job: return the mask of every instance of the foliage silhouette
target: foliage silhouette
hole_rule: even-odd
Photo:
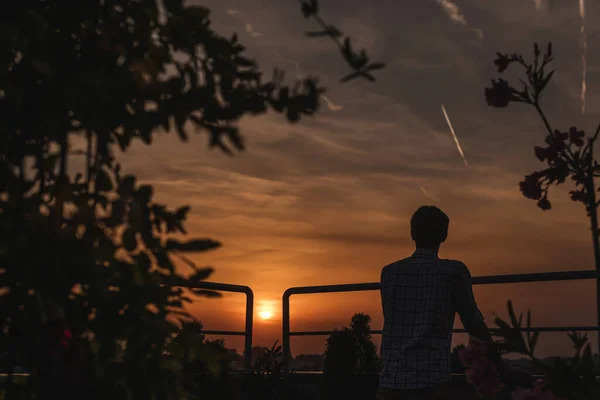
[[[358,52],[354,51],[351,41],[351,38],[347,36],[342,40],[343,33],[338,28],[331,24],[326,23],[319,14],[319,4],[318,0],[297,0],[301,5],[305,18],[313,18],[319,24],[322,29],[321,31],[316,31],[306,32],[307,36],[316,38],[323,37],[327,37],[331,38],[338,48],[344,59],[348,65],[354,72],[340,79],[340,82],[347,82],[354,79],[363,78],[372,82],[376,81],[371,71],[381,70],[387,66],[383,63],[378,62],[374,63],[369,63],[369,57],[364,49]]]
[[[364,313],[358,313],[353,315],[349,326],[337,329],[327,338],[324,363],[324,382],[323,391],[326,399],[345,398],[364,398],[369,395],[371,387],[369,379],[374,381],[378,380],[375,374],[380,371],[380,362],[375,345],[369,333],[370,329],[371,317]]]
[[[226,39],[211,29],[208,9],[200,6],[183,7],[183,0],[101,0],[81,2],[32,0],[0,4],[0,30],[4,39],[0,47],[0,230],[1,344],[11,350],[10,371],[20,359],[34,375],[28,381],[27,396],[43,399],[78,397],[85,391],[87,398],[170,399],[199,397],[187,384],[192,378],[184,367],[195,360],[213,360],[209,367],[215,373],[220,367],[208,344],[194,339],[186,351],[177,351],[177,340],[183,340],[178,323],[190,318],[184,306],[194,295],[217,297],[218,292],[192,288],[211,276],[213,268],[196,266],[185,254],[218,249],[220,242],[209,239],[182,240],[189,206],[172,209],[153,200],[153,187],[137,183],[135,176],[125,174],[117,160],[118,153],[127,151],[135,139],[150,145],[158,132],[174,131],[180,141],[187,141],[191,130],[208,134],[209,146],[231,155],[246,148],[237,123],[244,116],[265,114],[269,109],[284,115],[291,124],[316,113],[322,88],[314,78],[299,80],[292,88],[282,84],[283,73],[276,70],[271,80],[265,80],[255,61],[246,57],[236,35]],[[7,400],[17,396],[12,373],[7,377]],[[176,265],[175,258],[193,271],[187,275]]]
[[[568,334],[575,350],[574,356],[569,361],[558,358],[547,361],[535,357],[535,351],[540,332],[536,331],[532,333],[528,331],[523,336],[523,328],[531,329],[531,313],[528,309],[525,325],[523,327],[523,312],[517,317],[510,299],[507,305],[510,323],[495,315],[495,323],[499,328],[491,334],[500,338],[493,344],[501,354],[509,354],[514,353],[523,355],[530,359],[534,370],[539,371],[545,376],[540,382],[532,378],[526,388],[519,390],[514,382],[505,382],[515,397],[520,396],[530,393],[531,398],[542,398],[555,399],[548,394],[544,397],[544,392],[548,391],[554,395],[566,400],[585,400],[596,399],[600,394],[600,382],[596,380],[596,375],[599,371],[595,368],[590,345],[586,335],[574,332]],[[466,371],[472,375],[472,371]]]
[[[506,107],[512,102],[524,103],[533,107],[543,121],[546,130],[545,147],[535,146],[535,155],[542,162],[547,164],[548,168],[528,174],[520,184],[520,189],[525,197],[536,200],[539,207],[543,210],[551,210],[551,203],[548,198],[549,187],[553,184],[558,185],[566,182],[569,176],[577,188],[570,192],[571,200],[584,204],[590,223],[593,245],[596,274],[596,292],[597,321],[600,326],[600,246],[598,222],[598,207],[600,203],[596,198],[596,185],[595,178],[600,177],[600,165],[594,157],[594,145],[600,133],[600,122],[592,136],[586,136],[586,132],[573,126],[566,131],[553,129],[541,105],[542,96],[554,74],[554,70],[548,71],[549,64],[553,61],[552,44],[550,43],[543,55],[538,45],[534,45],[534,62],[527,62],[522,55],[516,54],[511,55],[498,53],[495,62],[499,73],[504,72],[513,63],[525,69],[526,80],[520,80],[522,89],[517,89],[504,79],[492,80],[492,86],[485,89],[485,94],[488,105],[501,108]],[[600,352],[600,334],[598,340],[598,348]]]

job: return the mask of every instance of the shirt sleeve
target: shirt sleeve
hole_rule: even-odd
[[[387,286],[385,280],[387,279],[385,279],[387,275],[385,266],[381,271],[380,286],[381,300],[384,319],[385,319],[386,311],[386,301],[388,293],[387,292]]]
[[[464,327],[469,331],[471,327],[473,327],[484,322],[484,318],[477,305],[474,296],[472,288],[472,278],[470,273],[465,264],[460,263],[459,273],[455,276],[453,290],[458,314]]]

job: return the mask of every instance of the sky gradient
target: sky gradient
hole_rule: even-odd
[[[224,246],[214,252],[190,256],[200,265],[212,265],[216,270],[210,281],[251,286],[254,292],[256,313],[267,309],[275,314],[268,322],[255,317],[254,343],[267,346],[281,337],[281,296],[287,288],[296,286],[379,281],[382,266],[410,255],[415,247],[409,235],[409,218],[420,205],[434,204],[450,216],[449,240],[441,248],[440,257],[463,260],[475,277],[481,275],[593,269],[591,239],[584,207],[569,200],[570,183],[550,191],[553,210],[544,212],[519,192],[518,182],[527,174],[545,166],[534,157],[533,146],[543,144],[544,128],[532,109],[516,103],[507,109],[491,109],[485,104],[484,89],[497,74],[493,63],[496,52],[521,52],[530,57],[534,42],[554,44],[556,74],[543,102],[552,125],[563,131],[574,125],[591,132],[600,118],[600,81],[599,30],[594,26],[600,15],[598,3],[589,2],[586,12],[588,49],[586,114],[582,116],[580,95],[582,74],[579,1],[556,1],[551,12],[528,0],[459,0],[455,2],[428,0],[320,0],[323,18],[353,38],[357,48],[366,48],[373,60],[386,62],[389,66],[376,74],[378,82],[337,83],[349,70],[330,40],[307,38],[303,33],[318,28],[313,21],[304,19],[295,0],[195,1],[212,9],[213,28],[225,36],[235,33],[267,74],[275,67],[286,70],[289,82],[297,75],[317,75],[328,91],[319,114],[291,126],[282,116],[271,114],[242,120],[240,124],[249,149],[232,157],[208,149],[206,134],[196,135],[185,145],[172,134],[160,135],[150,148],[138,142],[123,160],[125,170],[154,185],[157,200],[172,206],[192,205],[187,227],[190,235],[218,239]],[[595,324],[594,287],[593,281],[489,286],[475,289],[476,298],[490,326],[494,312],[506,317],[506,300],[512,299],[519,312],[531,308],[535,326]],[[332,329],[347,324],[354,312],[369,312],[376,330],[382,326],[379,292],[300,296],[292,299],[292,330]],[[243,329],[244,295],[226,294],[220,299],[201,299],[191,308],[208,329]],[[572,354],[565,333],[542,334],[539,347],[546,354]],[[322,352],[325,337],[292,338],[293,353]],[[464,164],[442,112],[443,103],[469,165]],[[241,350],[242,338],[226,338],[226,343]]]

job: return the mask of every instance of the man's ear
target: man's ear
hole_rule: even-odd
[[[447,239],[448,235],[448,230],[445,230],[442,235],[440,243],[446,242],[444,241]]]
[[[415,239],[415,233],[411,228],[411,237],[414,242]]]

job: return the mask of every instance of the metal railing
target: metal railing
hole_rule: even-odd
[[[322,336],[331,334],[335,331],[290,331],[290,299],[291,295],[306,294],[330,293],[380,290],[380,282],[368,283],[346,284],[314,286],[294,287],[287,289],[284,293],[282,299],[282,335],[285,371],[289,372],[290,356],[290,336]],[[596,279],[596,270],[583,270],[579,271],[552,272],[485,276],[473,277],[471,282],[475,285],[517,283],[580,280]],[[543,332],[600,331],[600,326],[570,326],[566,327],[549,327],[523,328],[523,331],[538,331]],[[465,333],[466,329],[453,329],[454,333]],[[370,330],[371,334],[381,334],[383,330]],[[489,329],[493,332],[497,329]]]
[[[180,286],[191,289],[205,289],[225,292],[244,293],[246,296],[245,331],[208,330],[203,330],[204,334],[217,335],[232,335],[243,336],[245,337],[244,348],[244,365],[246,369],[251,369],[251,352],[252,346],[254,295],[252,289],[247,286],[209,282],[201,282],[188,286]]]

